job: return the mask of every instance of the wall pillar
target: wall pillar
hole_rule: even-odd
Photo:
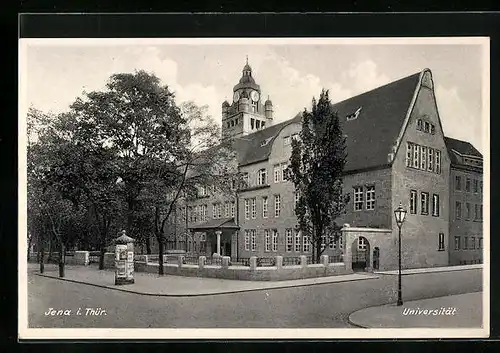
[[[216,253],[219,255],[221,255],[220,251],[221,245],[221,239],[222,231],[219,230],[219,231],[214,232],[216,233],[217,241],[217,249]]]
[[[351,232],[347,231],[350,226],[349,224],[344,224],[344,225],[341,231],[342,233],[344,249],[343,254],[343,259],[346,271],[352,271],[352,241],[353,241]]]

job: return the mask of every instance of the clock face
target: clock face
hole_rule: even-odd
[[[256,91],[252,91],[251,93],[251,97],[254,102],[257,102],[259,99],[259,93]]]
[[[234,92],[233,99],[234,102],[237,102],[239,100],[240,96],[239,92]]]

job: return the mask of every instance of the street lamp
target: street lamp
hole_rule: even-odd
[[[399,264],[398,285],[398,295],[397,306],[402,306],[403,304],[402,298],[401,279],[401,228],[406,216],[407,212],[407,211],[403,209],[402,204],[400,201],[399,207],[394,211],[396,222],[396,223],[399,229]]]

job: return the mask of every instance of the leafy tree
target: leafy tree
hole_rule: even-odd
[[[61,151],[67,153],[66,149],[69,133],[68,126],[70,121],[66,115],[52,116],[46,115],[34,109],[30,109],[28,116],[28,148],[27,163],[28,193],[27,197],[28,205],[28,228],[30,232],[37,233],[42,254],[40,261],[42,273],[43,269],[43,238],[52,238],[56,240],[59,251],[59,276],[64,277],[65,250],[69,245],[74,243],[76,230],[80,227],[82,211],[72,190],[64,190],[64,184],[58,183],[58,179],[51,176],[59,174],[61,170],[57,166],[63,163]]]
[[[154,231],[159,248],[159,274],[163,276],[163,260],[166,226],[173,225],[173,217],[178,205],[186,202],[195,195],[200,187],[208,187],[214,193],[225,195],[231,193],[232,180],[238,177],[236,155],[229,140],[221,140],[220,128],[211,117],[206,115],[206,107],[197,107],[193,102],[186,102],[180,106],[180,113],[185,123],[180,128],[188,132],[182,141],[184,148],[172,153],[170,163],[163,163],[153,162],[157,169],[153,175],[157,176],[148,183],[148,191],[151,196],[150,201],[154,211]]]
[[[340,227],[335,221],[344,211],[350,196],[343,194],[343,183],[342,178],[347,156],[345,138],[342,132],[337,113],[334,111],[328,95],[328,91],[322,90],[318,101],[313,97],[311,112],[304,110],[302,118],[302,128],[299,139],[292,141],[292,152],[289,169],[291,178],[299,195],[299,199],[295,209],[298,220],[298,229],[306,236],[310,236],[313,252],[313,261],[318,263],[323,252],[330,243],[337,241],[340,233]]]

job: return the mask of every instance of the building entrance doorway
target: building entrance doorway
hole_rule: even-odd
[[[366,271],[366,269],[370,264],[370,248],[369,243],[367,239],[363,237],[358,237],[352,244],[352,267],[353,271],[357,272],[362,271]]]

